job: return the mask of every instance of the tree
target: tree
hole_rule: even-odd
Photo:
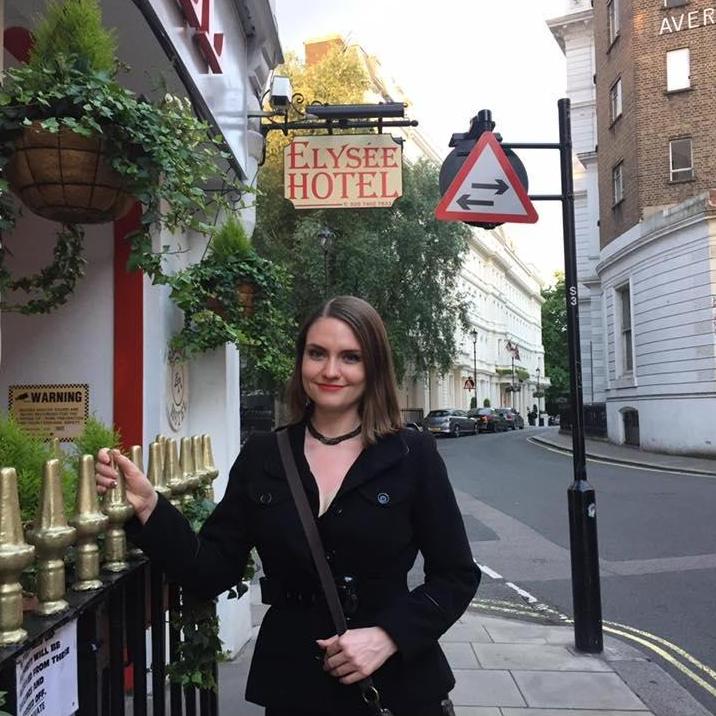
[[[546,401],[545,406],[548,413],[554,414],[559,412],[558,398],[568,397],[569,393],[569,368],[567,330],[567,318],[565,296],[565,282],[563,273],[555,273],[555,285],[541,291],[544,302],[542,306],[542,335],[545,352],[544,358],[546,375],[550,378],[551,384],[546,390]]]
[[[294,317],[299,324],[327,296],[349,293],[366,299],[379,311],[387,326],[399,378],[409,369],[419,374],[432,370],[446,372],[451,366],[457,348],[455,338],[458,325],[466,325],[466,302],[459,293],[457,281],[470,230],[462,225],[435,221],[434,211],[439,199],[438,168],[425,161],[403,167],[403,196],[391,208],[296,211],[283,196],[283,149],[290,140],[277,132],[270,132],[265,164],[259,177],[255,242],[258,252],[285,266],[294,278],[293,297]],[[362,101],[370,84],[358,57],[350,49],[330,51],[322,61],[307,68],[292,56],[280,72],[290,75],[293,87],[307,99],[355,104]]]

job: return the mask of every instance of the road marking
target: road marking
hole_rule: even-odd
[[[627,630],[650,639],[665,646],[702,671],[716,682],[716,671],[703,663],[678,646],[667,640],[645,631],[626,625],[609,621],[604,623],[611,626]]]
[[[635,642],[656,654],[714,697],[716,699],[716,687],[680,661],[679,657],[705,674],[706,678],[716,682],[716,670],[703,663],[680,647],[667,640],[643,630],[616,622],[602,621],[603,631]],[[537,617],[547,620],[549,615],[556,617],[565,624],[574,624],[574,620],[561,612],[539,601],[532,595],[510,581],[504,584],[512,589],[529,603],[529,607],[522,608],[517,604],[504,600],[488,599],[479,599],[471,601],[470,606],[479,609],[516,616]],[[504,579],[498,573],[486,566],[479,564],[474,560],[481,570],[496,579]],[[667,649],[671,650],[676,656],[672,655]]]
[[[489,576],[494,579],[503,579],[502,575],[501,575],[485,565],[483,565],[474,560],[475,564],[480,568],[480,570]]]
[[[657,654],[705,690],[712,696],[716,698],[716,688],[707,682],[694,672],[664,650],[645,639],[623,630],[613,628],[605,623],[603,626],[603,630],[636,642]]]
[[[586,457],[587,462],[625,468],[633,470],[653,472],[674,475],[693,477],[703,477],[711,479],[716,479],[716,475],[712,475],[704,473],[685,472],[673,469],[658,467],[651,467],[636,465],[632,465],[615,461]],[[527,442],[542,449],[559,455],[571,457],[572,453],[569,449],[556,447],[552,446],[548,446],[532,438],[527,438]]]
[[[535,597],[528,592],[522,589],[513,583],[511,582],[505,582],[506,586],[507,586],[515,591],[521,596],[526,599],[529,604],[535,604],[539,601]]]

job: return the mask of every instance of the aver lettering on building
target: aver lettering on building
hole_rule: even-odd
[[[389,135],[373,134],[369,135],[336,135],[296,138],[284,151],[284,179],[285,197],[292,202],[297,209],[390,207],[402,194],[402,146]]]

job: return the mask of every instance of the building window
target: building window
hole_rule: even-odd
[[[610,114],[611,122],[614,123],[622,114],[622,82],[620,77],[610,90]]]
[[[621,162],[615,166],[612,171],[613,195],[613,205],[619,204],[624,198],[623,162]]]
[[[692,145],[691,137],[671,140],[669,144],[670,160],[670,181],[676,181],[694,178],[693,166]]]
[[[690,51],[688,47],[666,52],[667,86],[667,91],[674,91],[688,88],[691,86],[690,79]]]
[[[621,360],[622,374],[633,374],[632,322],[631,317],[631,311],[630,288],[628,284],[617,290],[618,303],[620,314],[621,352]]]
[[[619,34],[620,29],[619,22],[619,0],[608,0],[607,6],[608,18],[608,29],[609,41],[611,45],[615,41]]]

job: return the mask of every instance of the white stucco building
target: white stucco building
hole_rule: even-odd
[[[239,357],[233,345],[196,358],[184,367],[173,368],[168,361],[168,341],[181,325],[182,314],[169,299],[166,287],[153,286],[143,274],[126,272],[127,234],[138,227],[139,210],[112,223],[87,226],[85,239],[86,271],[67,303],[49,314],[26,316],[14,313],[1,314],[0,410],[7,412],[10,386],[85,385],[89,396],[88,413],[120,430],[125,446],[142,444],[146,460],[149,444],[158,433],[176,439],[206,432],[212,436],[215,461],[221,473],[214,487],[217,498],[223,496],[230,466],[239,450]],[[191,99],[195,112],[222,134],[230,150],[229,165],[243,181],[255,181],[263,143],[257,120],[249,120],[248,113],[257,108],[271,68],[283,61],[272,0],[214,0],[203,5],[209,8],[208,51],[188,17],[194,4],[165,0],[137,0],[133,2],[100,1],[105,26],[116,28],[120,60],[132,69],[119,80],[135,92],[155,96],[159,76],[165,79],[170,93]],[[16,276],[36,271],[48,261],[58,225],[24,211],[14,231],[3,236],[4,245],[12,251],[11,269]],[[5,0],[3,17],[5,67],[24,61],[31,41],[29,32],[44,8],[45,0]],[[247,600],[221,600],[222,634],[227,651],[236,652],[250,635]],[[194,235],[165,235],[153,236],[156,250],[166,245],[184,252],[171,258],[165,269],[179,268],[201,257],[208,238]],[[254,225],[253,209],[246,210],[241,217],[249,229]]]

